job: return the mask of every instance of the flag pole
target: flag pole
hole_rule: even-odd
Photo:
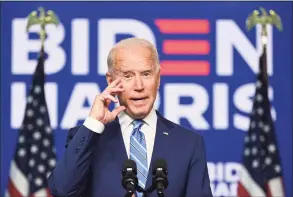
[[[252,29],[253,27],[257,25],[261,25],[261,36],[262,50],[262,55],[264,59],[265,62],[266,60],[267,39],[268,35],[267,30],[267,26],[270,25],[275,25],[278,30],[281,31],[283,30],[283,27],[281,19],[279,15],[273,10],[269,10],[269,16],[267,11],[262,7],[260,7],[260,13],[258,10],[254,10],[251,15],[247,18],[246,23],[246,27],[248,31]],[[267,80],[267,67],[266,63],[261,65],[260,65],[260,69],[261,69],[265,72],[262,72],[264,76],[264,79]]]
[[[282,25],[280,17],[272,10],[269,11],[269,16],[264,8],[260,8],[260,13],[258,10],[254,10],[251,15],[247,18],[246,23],[247,30],[248,30],[257,25],[261,25],[261,31],[262,53],[259,59],[259,72],[257,75],[256,89],[252,108],[252,112],[250,116],[250,123],[247,134],[244,139],[244,148],[242,158],[242,164],[239,173],[239,179],[237,191],[237,197],[256,196],[275,196],[284,197],[285,195],[283,180],[283,172],[281,163],[281,159],[278,148],[277,137],[275,133],[275,128],[273,119],[271,115],[271,105],[268,96],[268,86],[269,88],[267,73],[266,49],[267,45],[267,25],[275,25],[282,32]]]

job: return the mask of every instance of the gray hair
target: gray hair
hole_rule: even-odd
[[[111,73],[113,72],[113,68],[115,63],[115,51],[119,48],[125,48],[131,45],[134,46],[141,46],[150,49],[152,55],[151,56],[156,67],[156,70],[159,71],[160,69],[159,56],[156,48],[152,43],[145,39],[134,37],[130,38],[129,38],[122,40],[115,45],[114,46],[110,51],[108,55],[107,62],[108,67],[108,71]]]

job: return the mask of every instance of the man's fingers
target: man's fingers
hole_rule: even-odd
[[[112,95],[116,93],[124,91],[122,84],[120,79],[117,79],[111,83],[104,91],[103,93],[109,94],[113,94]]]
[[[120,92],[123,92],[124,90],[124,88],[118,87],[114,87],[116,88],[111,88],[106,91],[108,94],[116,94]]]
[[[116,87],[123,87],[121,82],[119,83],[118,83]]]
[[[110,87],[115,87],[122,81],[120,80],[122,79],[118,78],[113,81],[112,82],[109,86]]]
[[[112,112],[112,113],[114,116],[115,117],[121,112],[127,108],[124,106],[119,106],[115,108]]]
[[[119,101],[113,96],[109,94],[103,94],[101,95],[101,99],[104,103],[106,100],[107,99],[108,99],[116,103]]]

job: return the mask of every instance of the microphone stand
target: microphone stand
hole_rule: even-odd
[[[138,185],[133,192],[133,190],[128,190],[124,197],[132,197],[132,196],[136,191],[142,193],[143,193],[142,197],[148,197],[148,195],[155,189],[151,186],[146,190],[145,190],[141,187]]]
[[[143,197],[149,197],[147,196],[153,192],[155,188],[154,188],[152,184],[150,187],[146,189],[143,193]]]
[[[142,193],[142,197],[147,197],[148,196],[147,191],[143,189],[143,188],[138,185],[137,188],[136,188],[138,192]]]
[[[124,197],[131,197],[134,193],[134,191],[130,190],[128,190]]]
[[[157,193],[158,197],[165,197],[164,192],[162,191],[157,191]]]
[[[136,189],[136,191],[141,192],[139,193],[143,193],[142,197],[148,197],[150,193],[151,194],[155,189],[156,188],[152,185],[148,188],[146,190],[141,187],[138,185]],[[157,196],[160,197],[165,197],[164,192],[163,190],[158,190],[157,192]],[[125,197],[131,197],[134,193],[135,191],[130,190],[126,193]]]
[[[153,186],[155,185],[151,185],[150,187],[143,191],[143,197],[148,197],[148,195],[152,193],[152,192],[157,188]],[[157,196],[160,197],[165,197],[164,190],[165,189],[158,189],[157,192]]]

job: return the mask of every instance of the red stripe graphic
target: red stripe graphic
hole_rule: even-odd
[[[160,32],[164,33],[173,34],[199,34],[206,34],[210,32],[210,28],[209,21],[205,19],[157,19],[156,18],[155,23],[158,27],[160,31]]]
[[[50,192],[49,189],[46,189],[47,195],[49,197],[53,197]]]
[[[265,185],[265,186],[267,197],[272,197],[271,190],[271,189],[268,184],[267,182]]]
[[[237,191],[238,197],[250,197],[250,194],[249,193],[241,183],[241,181],[238,185]]]
[[[161,74],[165,76],[205,76],[209,75],[210,71],[210,65],[208,61],[187,61],[167,60],[163,60],[162,62],[161,60],[161,65],[162,69],[161,70]]]
[[[163,41],[163,52],[166,54],[188,54],[205,55],[210,53],[210,45],[208,41],[204,40],[167,40]]]
[[[11,197],[22,197],[22,195],[14,185],[11,179],[9,177],[8,188],[8,192]]]

